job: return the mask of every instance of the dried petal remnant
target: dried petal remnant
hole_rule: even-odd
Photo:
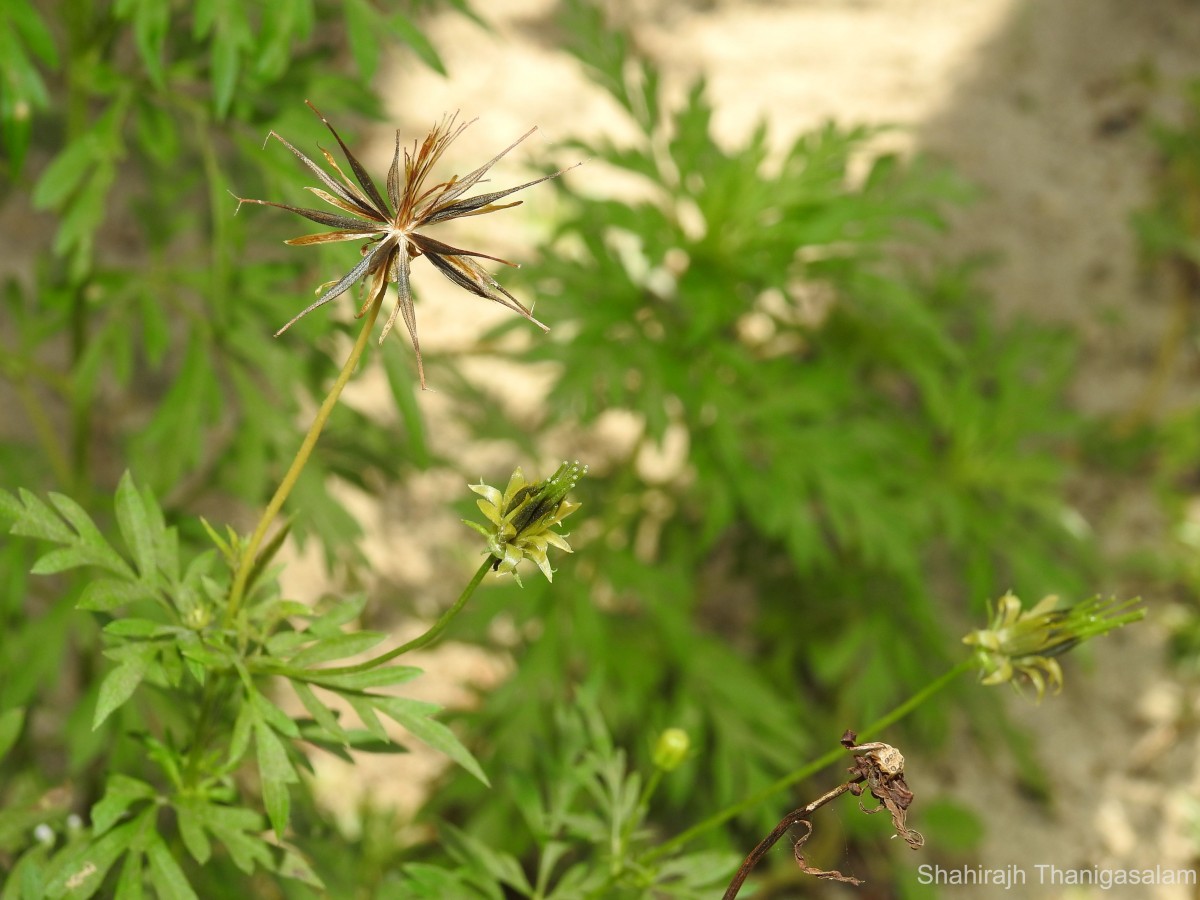
[[[462,196],[480,183],[493,166],[537,129],[531,129],[494,157],[464,177],[452,176],[449,180],[426,187],[431,171],[449,146],[472,122],[457,123],[457,113],[446,117],[419,144],[414,140],[411,149],[402,149],[399,131],[384,194],[328,121],[311,103],[307,104],[332,133],[351,169],[353,180],[344,173],[331,153],[321,148],[332,175],[274,131],[270,133],[314,173],[324,186],[306,188],[338,212],[299,207],[265,200],[238,198],[239,202],[272,206],[287,210],[334,230],[290,239],[286,243],[299,246],[343,241],[366,240],[361,249],[362,259],[341,278],[319,288],[319,298],[281,327],[276,337],[308,313],[339,297],[356,283],[363,282],[365,296],[359,316],[381,300],[389,282],[396,285],[397,301],[383,328],[380,341],[390,332],[398,315],[402,315],[414,346],[421,388],[426,387],[410,282],[411,261],[423,255],[446,277],[461,288],[513,310],[546,331],[548,327],[534,318],[529,310],[498,283],[476,259],[485,259],[515,267],[515,263],[480,252],[455,247],[420,233],[420,229],[452,219],[483,214],[518,205],[523,201],[497,202],[517,192],[562,174],[568,169],[510,188],[469,197]]]

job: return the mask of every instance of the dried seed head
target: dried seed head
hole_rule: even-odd
[[[549,328],[534,318],[529,310],[499,284],[477,260],[484,259],[510,266],[517,264],[477,251],[453,247],[424,233],[429,226],[460,217],[480,215],[518,205],[521,201],[497,202],[510,195],[564,173],[567,169],[506,189],[465,197],[496,163],[537,129],[531,129],[498,154],[463,178],[455,176],[427,187],[431,171],[449,146],[472,122],[457,124],[457,113],[447,116],[419,143],[402,150],[399,132],[383,192],[323,115],[309,103],[339,145],[354,178],[347,177],[330,152],[321,149],[332,175],[278,134],[270,133],[318,177],[324,188],[308,187],[309,191],[337,211],[310,209],[264,200],[237,197],[239,205],[250,203],[279,207],[334,230],[290,239],[286,243],[296,246],[362,240],[361,258],[344,276],[323,286],[317,299],[279,329],[277,337],[302,317],[342,295],[353,286],[360,283],[364,297],[358,316],[382,301],[388,285],[396,285],[397,301],[382,330],[380,342],[390,333],[398,315],[402,315],[414,348],[421,387],[426,387],[410,281],[411,261],[423,256],[451,282],[473,294],[508,307],[545,331]]]

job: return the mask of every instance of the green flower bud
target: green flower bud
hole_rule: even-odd
[[[667,729],[661,733],[655,745],[652,757],[652,761],[655,767],[666,772],[674,771],[683,763],[687,756],[690,748],[690,740],[688,734],[682,729],[673,727]]]

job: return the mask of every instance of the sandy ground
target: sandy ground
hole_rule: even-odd
[[[946,252],[998,254],[983,279],[1003,313],[1068,324],[1082,336],[1085,352],[1074,392],[1080,406],[1096,413],[1126,411],[1145,390],[1147,370],[1166,326],[1167,305],[1138,268],[1127,217],[1145,198],[1155,156],[1144,127],[1149,116],[1170,115],[1183,80],[1200,72],[1200,4],[1175,0],[1141,3],[1118,0],[801,0],[770,2],[626,0],[615,5],[678,92],[699,73],[708,76],[719,128],[734,141],[765,116],[779,145],[828,118],[847,124],[892,123],[908,126],[894,141],[944,158],[984,190],[980,202],[960,213]],[[946,897],[1183,898],[1199,896],[1195,888],[1114,888],[1110,891],[1039,886],[1037,864],[1074,868],[1197,868],[1200,783],[1194,729],[1183,725],[1198,710],[1163,662],[1162,635],[1152,622],[1109,639],[1102,666],[1086,676],[1075,666],[1065,694],[1038,707],[1014,701],[1013,716],[1038,734],[1039,754],[1061,790],[1056,807],[1049,812],[1018,795],[1003,760],[960,760],[957,773],[910,770],[910,780],[969,798],[994,819],[978,858],[985,867],[1015,865],[1029,873],[1025,889],[946,888]],[[416,136],[449,109],[480,117],[468,140],[452,148],[447,167],[473,168],[480,147],[502,147],[535,122],[543,133],[505,163],[510,175],[522,152],[553,154],[554,143],[571,135],[621,134],[624,124],[610,103],[555,46],[554,0],[496,0],[477,5],[493,27],[490,32],[452,15],[433,20],[429,36],[443,52],[452,78],[444,81],[403,56],[392,59],[383,78],[394,126]],[[424,347],[461,346],[464,320],[489,324],[503,313],[425,277],[418,317]],[[1119,547],[1151,520],[1149,497],[1138,488],[1099,492],[1083,513],[1104,542]],[[498,247],[493,223],[487,223],[488,247],[521,260],[552,213],[548,194],[535,194],[507,219],[510,229]],[[362,514],[375,524],[366,549],[390,578],[419,585],[422,575],[396,566],[388,537],[403,527],[364,502]],[[503,664],[449,646],[456,671],[475,658],[482,682],[503,674]],[[376,164],[386,164],[392,135],[382,130],[364,154]],[[352,800],[346,772],[324,772],[330,794]],[[381,396],[368,380],[356,386],[355,402],[371,408]],[[390,758],[386,780],[367,779],[377,800],[383,785],[404,782]],[[446,398],[424,395],[430,417],[441,418]],[[459,438],[451,431],[434,439],[450,447]],[[311,574],[293,573],[310,593]]]

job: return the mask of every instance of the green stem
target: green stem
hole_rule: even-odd
[[[261,516],[255,529],[241,556],[235,574],[224,619],[226,628],[231,626],[241,606],[258,551],[270,526],[293,489],[315,446],[318,439],[344,388],[353,374],[366,346],[385,295],[382,291],[369,309],[365,322],[351,352],[316,415],[291,465]]]
[[[217,682],[223,679],[223,674],[210,673],[203,689],[200,709],[193,734],[192,743],[186,758],[182,778],[185,786],[191,787],[195,785],[201,756],[206,745],[207,735],[220,687]]]
[[[271,668],[271,673],[302,680],[307,680],[324,676],[354,674],[372,669],[384,664],[406,653],[423,648],[438,638],[469,600],[489,570],[493,567],[495,560],[490,555],[480,566],[473,577],[454,604],[441,615],[431,628],[416,638],[396,648],[362,663],[348,666],[311,670],[283,668]]]
[[[66,486],[73,485],[74,480],[70,462],[60,446],[58,437],[50,420],[43,406],[24,378],[12,380],[18,397],[28,416],[43,452],[54,472],[59,484]]]
[[[207,182],[212,234],[209,273],[210,308],[215,317],[218,331],[223,330],[227,319],[225,307],[220,301],[228,295],[229,269],[228,263],[230,238],[230,223],[228,215],[222,215],[222,203],[228,202],[228,196],[225,192],[218,154],[212,138],[212,124],[206,107],[198,107],[194,114],[197,141]]]
[[[802,780],[810,777],[825,767],[835,764],[846,756],[846,749],[840,746],[804,766],[785,775],[770,785],[736,804],[717,813],[649,851],[642,858],[643,863],[649,863],[674,851],[699,835],[715,828],[746,811],[758,806],[779,792]],[[928,684],[914,695],[858,733],[859,740],[866,739],[903,718],[961,675],[977,667],[974,658],[967,658]]]

